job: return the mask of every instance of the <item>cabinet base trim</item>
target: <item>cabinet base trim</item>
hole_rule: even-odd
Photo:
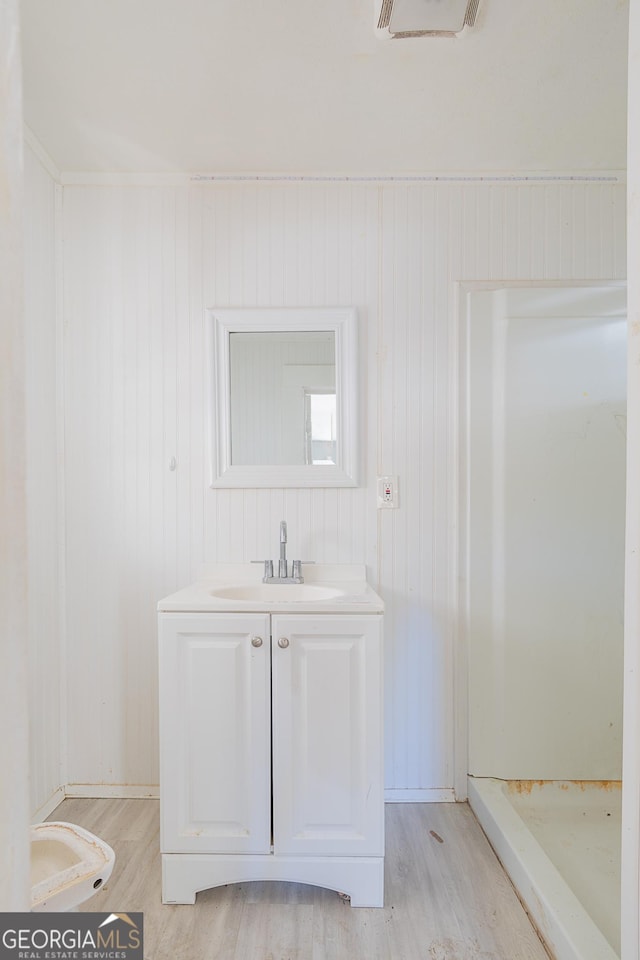
[[[162,854],[162,899],[164,904],[193,904],[199,891],[231,883],[270,880],[304,883],[331,889],[350,896],[352,907],[382,907],[384,898],[384,858],[313,857],[309,856],[298,857],[202,854]]]

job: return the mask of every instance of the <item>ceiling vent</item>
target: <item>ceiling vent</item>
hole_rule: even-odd
[[[397,39],[410,37],[439,36],[453,37],[462,32],[466,26],[474,26],[480,0],[375,0],[376,24],[376,32],[379,37]]]

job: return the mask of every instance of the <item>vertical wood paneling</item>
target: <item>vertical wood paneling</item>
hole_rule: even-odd
[[[67,565],[70,572],[67,594],[68,654],[71,670],[68,711],[70,783],[86,782],[85,769],[92,769],[91,782],[141,783],[156,782],[156,696],[149,679],[155,671],[155,645],[141,640],[154,634],[157,592],[164,587],[163,524],[157,521],[166,504],[170,537],[174,515],[164,467],[164,328],[161,300],[167,278],[174,273],[172,263],[163,259],[163,223],[174,223],[173,205],[156,189],[131,193],[112,190],[66,195],[64,220],[76,219],[80,228],[67,236],[67,257],[80,258],[86,271],[80,286],[67,276],[66,422],[69,437],[67,482],[68,516]],[[100,224],[91,260],[82,251],[83,238],[95,222]]]
[[[62,784],[61,723],[61,623],[59,563],[59,541],[60,529],[58,471],[59,460],[58,407],[58,358],[56,300],[56,184],[29,148],[25,146],[25,300],[27,511],[28,544],[30,709],[30,807],[33,814],[46,803]]]
[[[450,546],[454,499],[448,467],[452,438],[450,365],[453,283],[464,280],[608,279],[624,276],[624,187],[603,183],[234,183],[217,182],[180,187],[66,187],[65,192],[66,386],[70,770],[75,783],[157,783],[155,601],[195,577],[202,561],[247,560],[276,555],[278,520],[289,520],[290,553],[321,562],[366,562],[386,601],[386,777],[389,790],[426,791],[453,786],[453,669]],[[323,490],[211,490],[207,485],[205,315],[206,307],[354,304],[360,315],[365,483],[360,488]],[[400,509],[375,511],[375,470],[399,475]]]
[[[387,787],[425,790],[451,785],[453,774],[453,686],[452,613],[446,608],[451,565],[449,532],[453,517],[447,450],[452,437],[448,415],[452,386],[447,380],[452,318],[452,294],[454,281],[486,279],[519,280],[553,278],[622,278],[625,267],[619,253],[624,241],[614,207],[624,192],[607,184],[552,184],[547,185],[385,186],[381,235],[383,254],[382,348],[386,358],[381,371],[381,438],[382,470],[400,476],[401,507],[397,514],[379,516],[381,589],[387,603],[386,634],[387,736]],[[416,430],[415,408],[423,413]],[[422,216],[411,215],[422,202]],[[424,251],[416,263],[415,250]],[[423,571],[417,584],[416,570]]]
[[[29,698],[31,681],[28,659],[29,630],[28,585],[29,494],[27,477],[27,388],[24,381],[28,319],[24,309],[25,252],[24,167],[21,132],[23,122],[19,3],[13,0],[0,5],[0,141],[2,145],[0,152],[0,258],[3,273],[0,285],[0,323],[3,345],[0,354],[0,571],[0,645],[2,652],[0,679],[0,722],[2,733],[0,756],[3,784],[0,793],[0,845],[3,860],[0,875],[0,910],[21,911],[28,909],[30,898],[29,836],[28,831],[29,777]]]

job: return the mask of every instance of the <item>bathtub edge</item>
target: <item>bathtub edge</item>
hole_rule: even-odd
[[[523,902],[540,936],[556,960],[619,960],[618,956],[512,806],[503,790],[504,781],[493,778],[480,778],[468,776],[468,795],[470,807]]]

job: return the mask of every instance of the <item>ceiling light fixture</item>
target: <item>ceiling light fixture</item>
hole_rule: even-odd
[[[375,0],[376,18],[376,31],[379,36],[385,38],[400,38],[426,36],[455,36],[468,26],[473,26],[475,22],[480,0]]]

